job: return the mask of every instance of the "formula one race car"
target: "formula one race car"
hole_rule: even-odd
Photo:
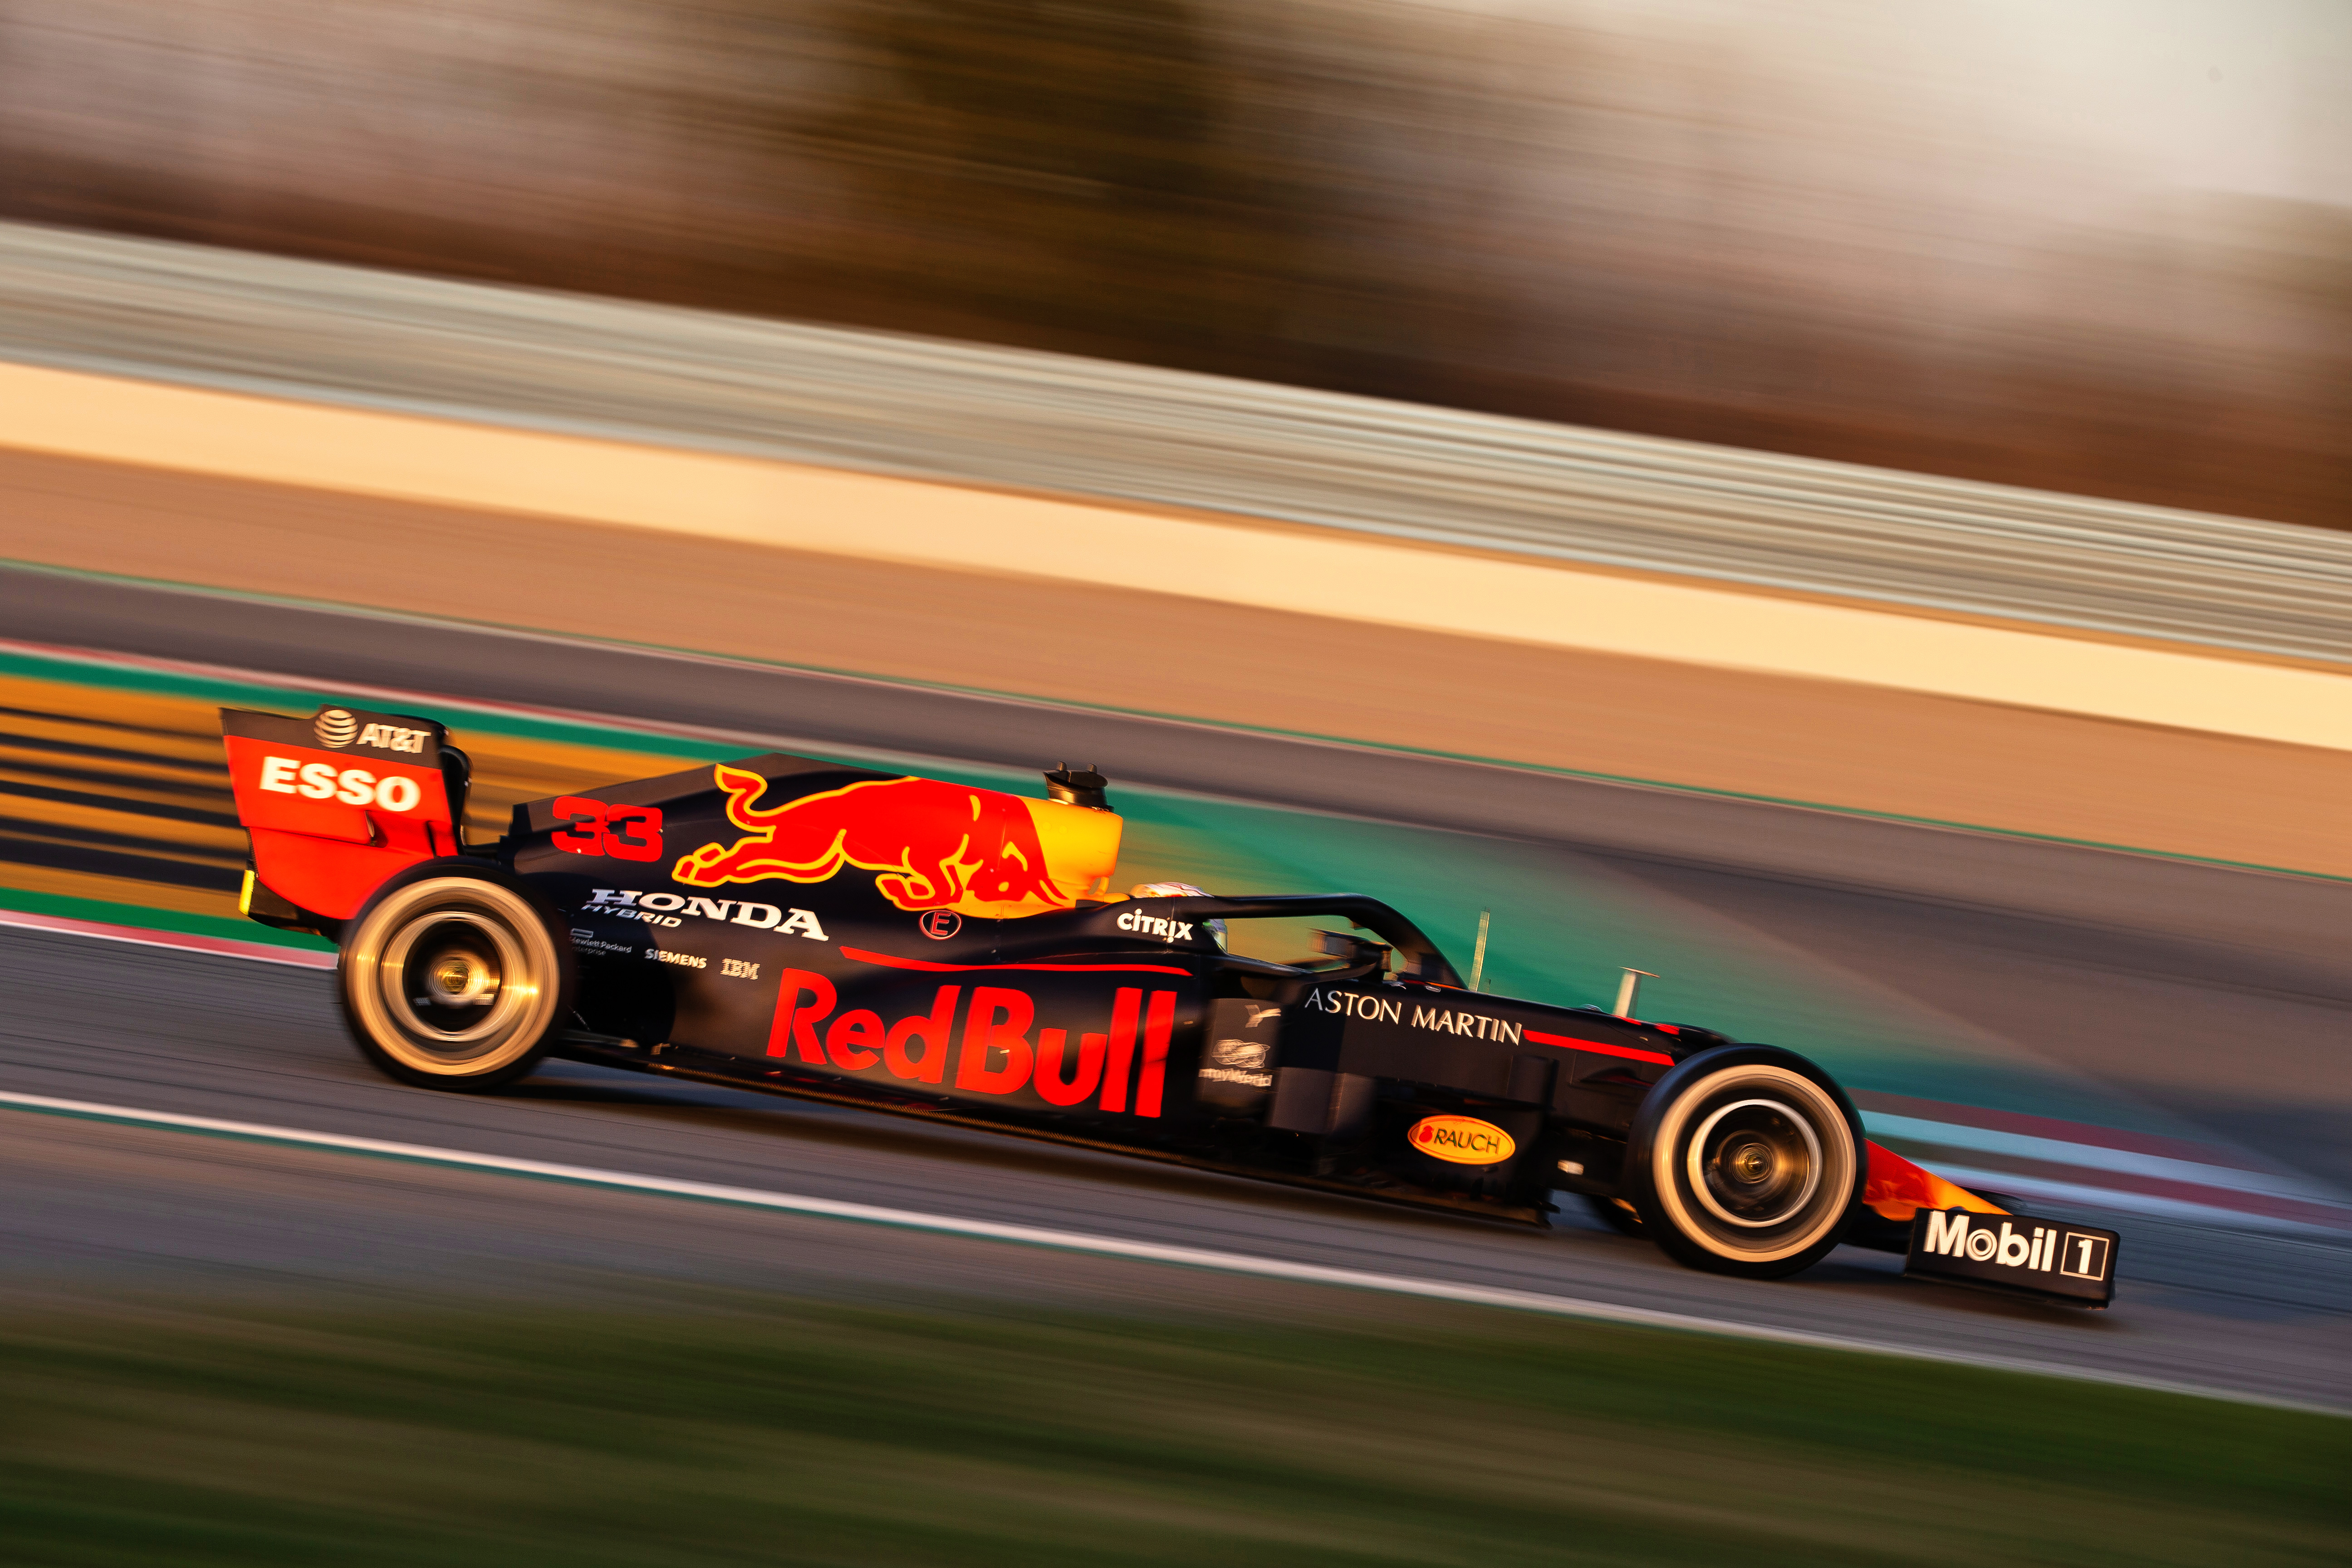
[[[1689,1266],[1756,1279],[1795,1274],[1843,1240],[1907,1251],[1909,1271],[2095,1307],[2112,1296],[2114,1234],[2013,1215],[1868,1142],[1853,1103],[1824,1070],[1794,1052],[1683,1026],[1475,994],[1412,921],[1368,896],[1217,898],[1172,883],[1111,892],[1122,827],[1095,772],[1049,772],[1045,800],[774,753],[517,805],[505,837],[474,846],[460,832],[469,765],[435,721],[329,706],[308,720],[227,709],[222,716],[236,805],[253,848],[240,907],[254,920],[337,942],[339,999],[361,1051],[404,1084],[480,1092],[515,1080],[549,1055],[881,1110],[1503,1221],[1544,1225],[1557,1193],[1577,1194]],[[1243,934],[1276,930],[1320,951],[1288,962],[1244,955]]]

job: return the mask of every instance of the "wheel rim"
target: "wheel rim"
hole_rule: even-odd
[[[1859,1164],[1856,1146],[1842,1108],[1830,1092],[1800,1073],[1771,1064],[1727,1067],[1694,1085],[1661,1117],[1653,1146],[1651,1177],[1662,1215],[1678,1234],[1719,1258],[1744,1264],[1769,1265],[1804,1252],[1835,1233]]]
[[[1783,1224],[1799,1214],[1820,1185],[1822,1162],[1821,1141],[1802,1115],[1780,1100],[1760,1098],[1738,1100],[1712,1110],[1688,1142],[1687,1174],[1695,1197],[1718,1221],[1746,1228],[1759,1229]]]
[[[497,1071],[529,1055],[543,1037],[556,1004],[553,944],[528,903],[507,888],[470,879],[449,878],[416,883],[388,895],[354,934],[344,959],[346,990],[361,1029],[387,1055],[412,1070],[444,1077],[471,1077]]]

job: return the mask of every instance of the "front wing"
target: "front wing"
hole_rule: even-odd
[[[2112,1300],[2119,1237],[2114,1231],[2042,1216],[2020,1215],[1872,1142],[1864,1205],[1850,1238],[1861,1244],[1905,1252],[1905,1274],[2063,1304],[2104,1310]]]

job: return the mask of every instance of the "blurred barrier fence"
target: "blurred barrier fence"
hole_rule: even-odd
[[[2174,510],[1076,358],[428,279],[237,252],[0,224],[0,360],[907,476],[1013,486],[1240,514],[1412,541],[2332,663],[2352,662],[2352,533]]]

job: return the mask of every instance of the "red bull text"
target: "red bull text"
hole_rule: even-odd
[[[938,986],[930,1008],[887,1023],[876,1011],[857,1008],[834,1015],[839,1000],[834,983],[820,973],[789,967],[782,973],[767,1054],[803,1065],[864,1074],[878,1067],[909,1084],[951,1085],[961,1093],[1004,1097],[1029,1087],[1049,1105],[1066,1109],[1092,1101],[1105,1113],[1128,1112],[1139,1117],[1157,1118],[1162,1111],[1166,1062],[1175,1018],[1177,993],[1123,987],[1115,990],[1107,1030],[1081,1033],[1074,1051],[1065,1028],[1033,1029],[1036,1003],[1027,992],[1009,987],[972,986],[967,1001],[960,985]]]

